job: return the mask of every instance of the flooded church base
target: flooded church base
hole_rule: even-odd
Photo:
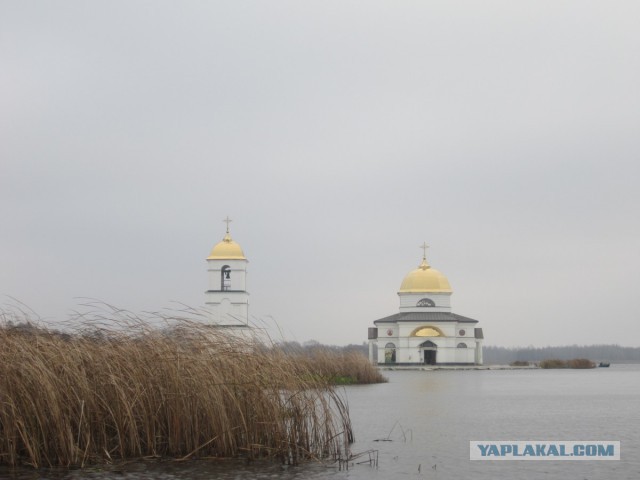
[[[451,309],[451,299],[452,291],[448,279],[440,272],[432,268],[426,261],[426,244],[424,244],[425,254],[420,265],[405,276],[398,292],[400,306],[398,313],[374,321],[375,327],[369,328],[368,332],[370,361],[377,365],[483,365],[482,346],[484,338],[482,328],[477,328],[478,320],[453,313]]]

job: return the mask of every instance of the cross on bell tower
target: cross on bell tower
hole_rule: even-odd
[[[426,251],[429,247],[426,242],[423,242],[423,243],[419,248],[423,249],[423,260],[426,260]]]

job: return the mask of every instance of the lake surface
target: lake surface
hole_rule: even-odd
[[[90,479],[123,478],[135,480],[148,479],[248,479],[388,479],[392,478],[425,479],[541,479],[640,479],[640,365],[613,365],[609,368],[586,370],[495,370],[473,371],[388,371],[389,384],[344,387],[344,391],[349,403],[356,441],[351,447],[353,453],[377,449],[378,467],[371,467],[368,463],[350,465],[348,470],[315,463],[289,468],[272,464],[251,464],[208,461],[150,463],[134,462],[125,465],[72,472],[28,471],[11,472],[0,469],[0,477],[20,478]],[[621,442],[621,461],[469,461],[469,440],[617,440]]]

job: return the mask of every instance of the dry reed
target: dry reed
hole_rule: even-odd
[[[339,351],[321,346],[288,353],[301,373],[310,372],[333,384],[343,385],[352,384],[360,384],[383,383],[387,381],[377,368],[372,365],[366,356],[357,351]]]
[[[254,348],[250,340],[233,337],[224,331],[183,320],[171,329],[154,329],[135,316],[117,314],[117,327],[97,328],[96,320],[88,330],[62,334],[40,326],[12,326],[5,315],[0,331],[0,465],[74,466],[151,456],[183,459],[208,456],[227,457],[242,455],[252,458],[268,456],[289,464],[312,457],[342,456],[352,437],[347,405],[323,376],[307,370],[291,357]],[[107,324],[114,320],[101,318]]]
[[[543,369],[560,369],[564,368],[579,369],[588,369],[597,367],[595,363],[587,359],[573,359],[569,360],[551,359],[542,360],[539,364],[539,367]]]

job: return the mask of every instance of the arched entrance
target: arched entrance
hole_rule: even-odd
[[[385,363],[395,363],[396,361],[396,348],[394,343],[387,343],[385,346]]]
[[[436,365],[437,350],[437,346],[433,341],[427,340],[419,345],[419,349],[422,351],[423,357],[423,363],[427,365]]]

